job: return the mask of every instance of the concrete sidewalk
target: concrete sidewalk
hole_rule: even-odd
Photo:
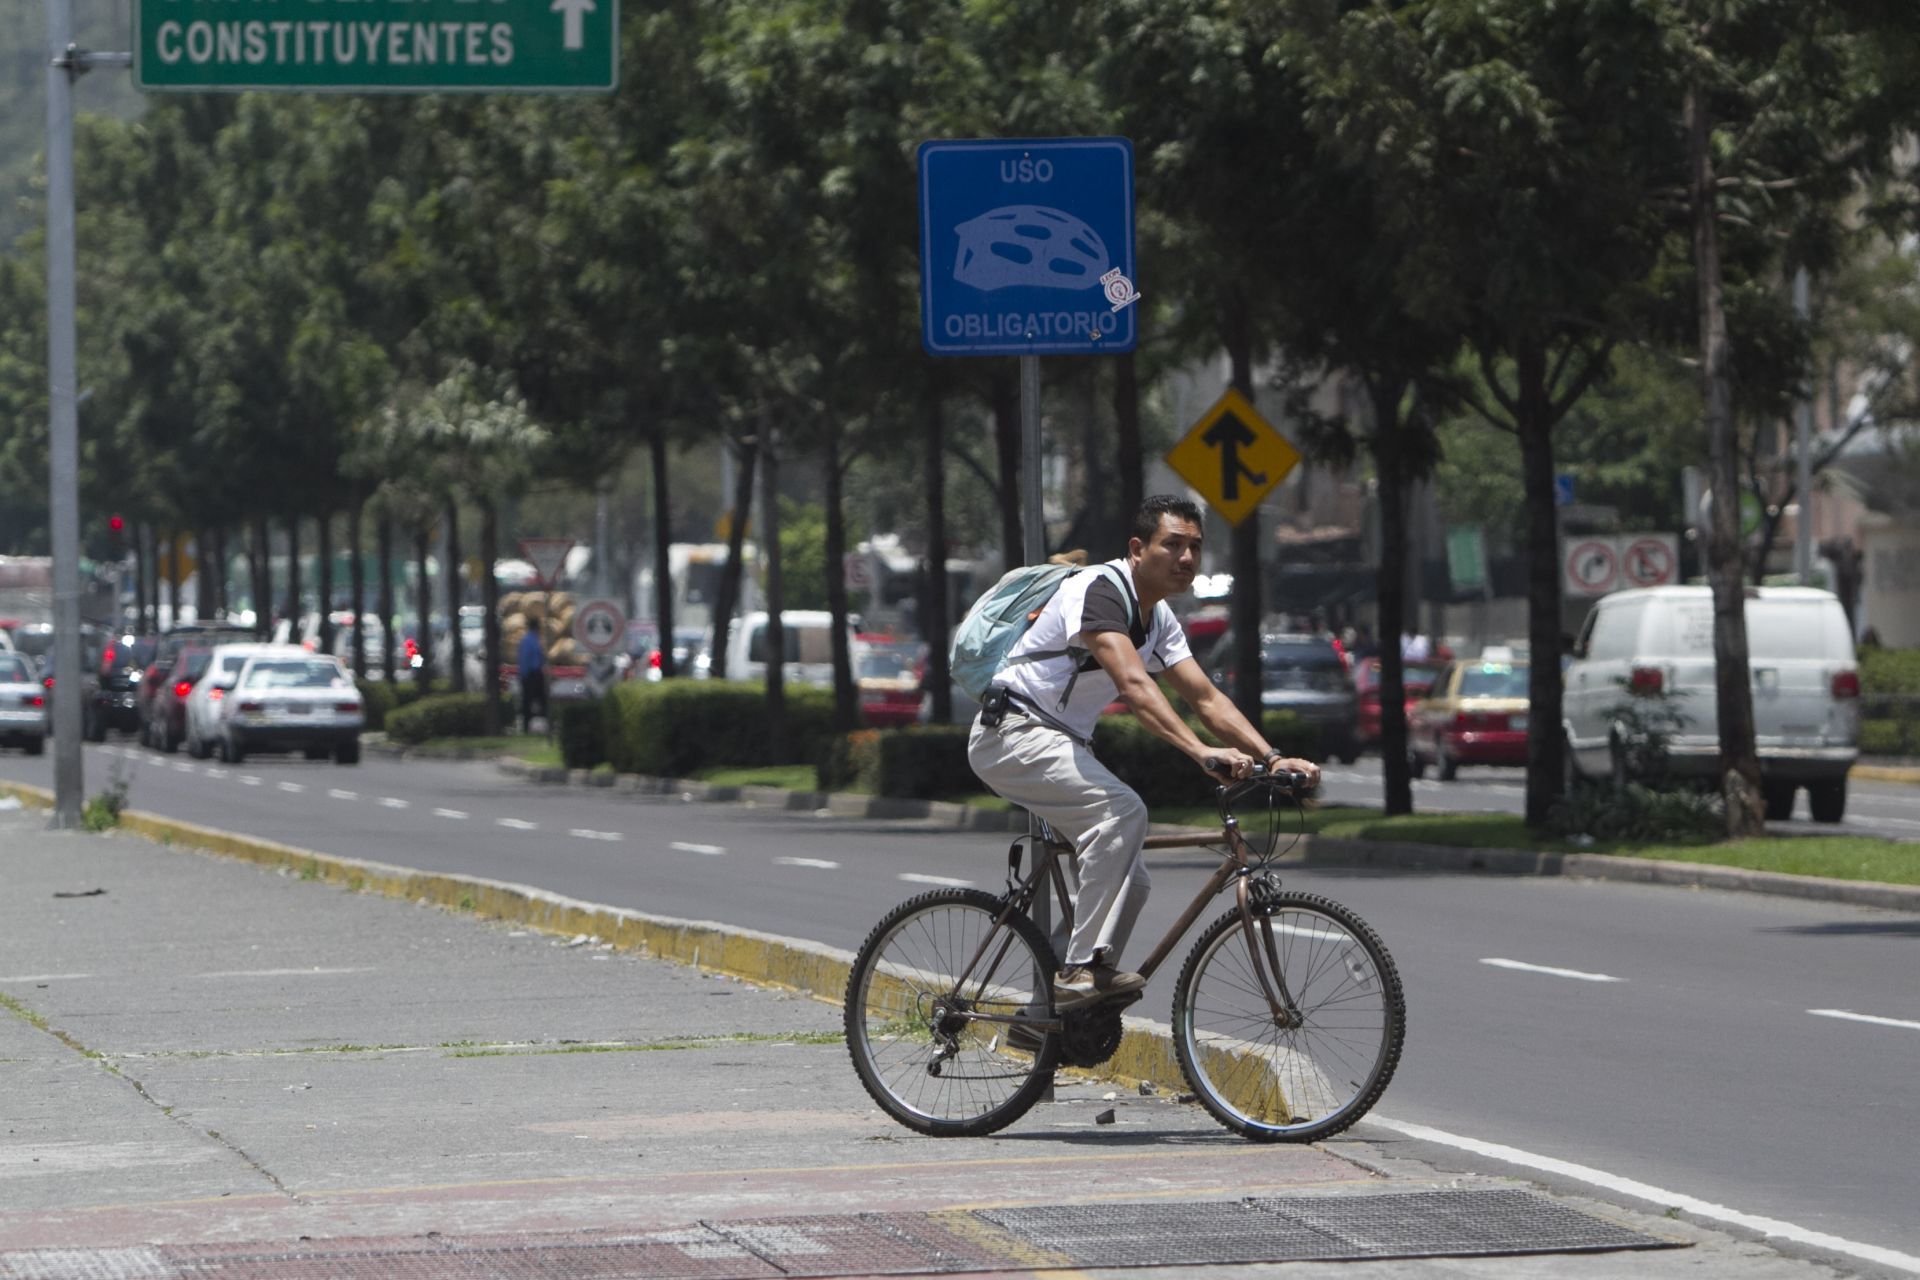
[[[465,898],[508,919],[460,911],[459,886],[316,857],[260,867],[131,835],[48,834],[37,810],[2,808],[0,818],[0,1277],[251,1275],[809,1275],[1058,1271],[1127,1275],[1210,1259],[1181,1253],[1260,1223],[1250,1242],[1212,1255],[1208,1274],[1253,1274],[1241,1264],[1296,1257],[1348,1257],[1343,1276],[1822,1276],[1848,1273],[1682,1220],[1540,1191],[1519,1180],[1449,1175],[1409,1158],[1409,1144],[1365,1133],[1313,1147],[1257,1146],[1226,1133],[1198,1108],[1111,1081],[1063,1078],[1056,1098],[995,1139],[931,1141],[895,1125],[868,1102],[846,1059],[838,1009],[824,1000],[743,980],[650,954],[646,937],[713,937],[714,925],[642,934],[632,948],[531,926],[570,919],[476,881]],[[1375,1212],[1387,1193],[1399,1193],[1398,1236],[1366,1252],[1325,1222]],[[1504,1240],[1467,1220],[1505,1205],[1535,1231],[1527,1256],[1483,1256]],[[1142,1234],[1119,1255],[1115,1225],[1087,1227],[1102,1212]],[[1326,1262],[1282,1265],[1283,1274],[1327,1274]]]

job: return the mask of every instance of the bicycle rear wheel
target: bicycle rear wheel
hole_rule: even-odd
[[[1032,1047],[1023,1051],[1008,1043],[1013,1023],[979,1018],[1049,1018],[1054,961],[1049,944],[1025,915],[1016,913],[996,932],[1002,901],[979,890],[940,890],[918,896],[897,907],[877,924],[858,952],[850,977],[844,1012],[848,1048],[855,1069],[867,1091],[888,1114],[907,1127],[932,1136],[977,1136],[995,1131],[1019,1118],[1037,1101],[1050,1081],[1059,1053],[1059,1035],[1023,1031],[1018,1038]]]
[[[1256,1141],[1310,1142],[1338,1133],[1363,1117],[1387,1087],[1402,1051],[1406,1016],[1401,984],[1391,958],[1373,929],[1343,905],[1314,895],[1279,893],[1255,930],[1269,934],[1281,977],[1299,1017],[1275,1016],[1251,954],[1238,910],[1228,912],[1205,928],[1190,954],[1177,985],[1173,1013],[1176,1055],[1199,1100],[1223,1125]],[[1264,957],[1266,938],[1255,937]]]

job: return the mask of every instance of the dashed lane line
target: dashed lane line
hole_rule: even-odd
[[[969,880],[914,873],[900,873],[897,878],[902,881],[910,883],[926,884],[945,887],[972,887],[973,883]]]
[[[399,810],[411,808],[410,802],[404,799],[393,797],[381,797],[378,802],[381,806]]]
[[[1494,967],[1598,983],[1621,982],[1625,979],[1609,975],[1540,965],[1504,958],[1483,958],[1480,963]]]
[[[470,815],[465,811],[449,808],[436,808],[432,810],[434,816],[458,820],[466,820]]]
[[[263,780],[259,776],[251,775],[240,775],[239,780],[243,785],[250,786],[260,786]]]
[[[817,869],[838,869],[841,864],[835,861],[800,857],[782,856],[773,860],[776,865],[781,865]]]
[[[569,830],[568,834],[573,837],[591,840],[612,842],[624,839],[623,833],[603,831],[583,828],[574,828]]]
[[[304,784],[286,781],[282,781],[278,783],[278,790],[290,793],[301,793],[305,792],[307,788]]]
[[[513,830],[528,831],[537,829],[538,823],[515,818],[501,818],[496,820],[497,825]]]
[[[337,788],[333,788],[328,791],[329,797],[337,799],[348,800],[356,800],[359,798],[357,792],[350,790]]]
[[[675,851],[686,852],[707,856],[724,856],[727,852],[726,848],[716,845],[677,841],[670,843],[669,847]]]
[[[1835,1009],[1812,1009],[1807,1011],[1811,1015],[1876,1025],[1920,1031],[1920,1021],[1905,1020]]]

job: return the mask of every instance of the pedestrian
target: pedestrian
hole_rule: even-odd
[[[1220,779],[1247,778],[1257,764],[1303,773],[1310,789],[1318,784],[1317,764],[1283,757],[1211,682],[1195,659],[1167,598],[1191,590],[1203,542],[1201,512],[1189,499],[1162,494],[1146,499],[1134,520],[1126,556],[1066,578],[1011,650],[988,690],[969,736],[969,763],[996,794],[1039,815],[1075,846],[1074,922],[1053,987],[1055,1008],[1073,1009],[1117,996],[1134,996],[1145,986],[1140,974],[1119,970],[1118,961],[1150,888],[1142,849],[1149,817],[1141,797],[1094,757],[1090,739],[1102,709],[1123,697],[1142,724]],[[1209,746],[1196,736],[1154,681],[1160,673],[1224,746]]]
[[[530,620],[517,648],[516,662],[520,693],[521,732],[529,733],[536,703],[542,720],[549,718],[544,651],[540,639],[540,623],[536,620]]]

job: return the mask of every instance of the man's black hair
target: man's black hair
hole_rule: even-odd
[[[1203,524],[1202,514],[1196,503],[1181,496],[1169,494],[1150,495],[1143,501],[1133,520],[1131,536],[1139,538],[1143,543],[1150,542],[1153,534],[1159,530],[1162,515],[1171,515],[1199,526]]]

